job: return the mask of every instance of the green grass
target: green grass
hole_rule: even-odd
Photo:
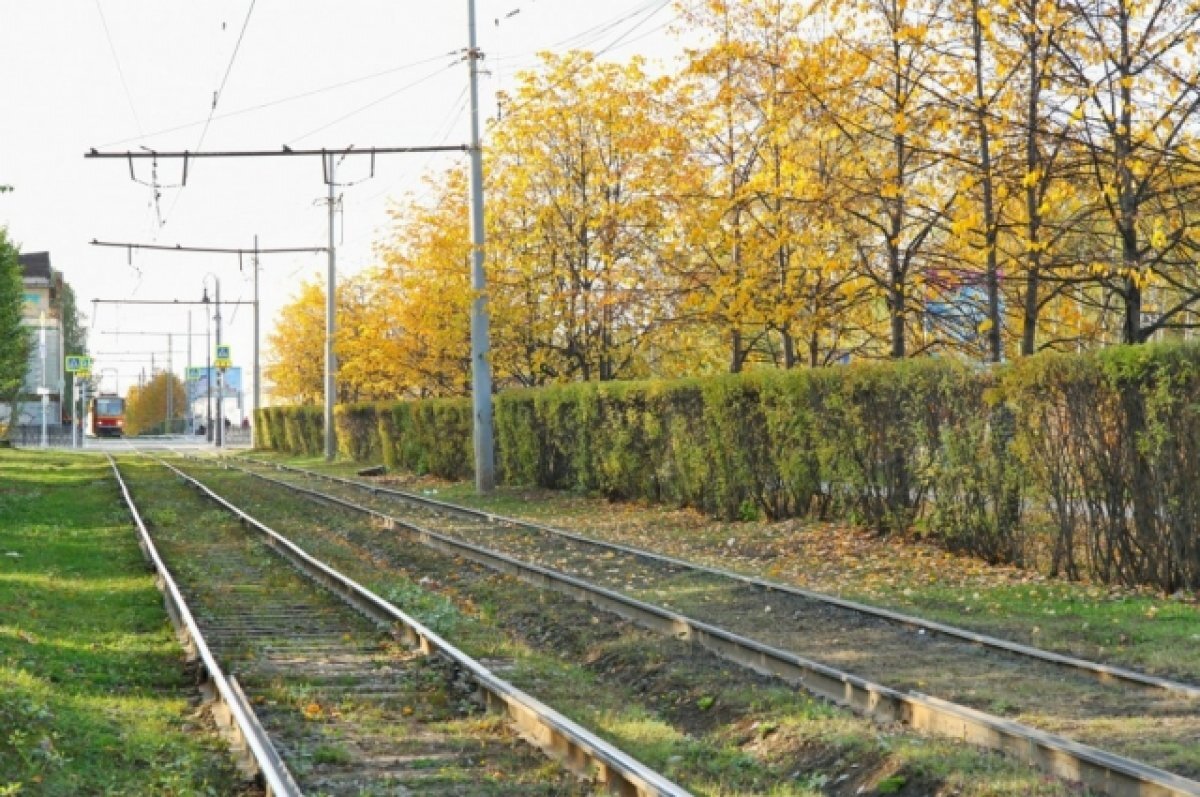
[[[1192,681],[1200,681],[1200,615],[1195,604],[1185,599],[1109,590],[1101,586],[1054,581],[1036,584],[1021,584],[959,589],[930,584],[913,587],[892,587],[869,596],[873,602],[892,606],[948,623],[965,626],[1024,643],[1069,652],[1092,659],[1103,660]]]
[[[195,691],[185,674],[182,655],[166,617],[159,594],[145,565],[103,458],[51,453],[0,450],[0,794],[97,795],[171,794],[197,795],[238,793],[243,786],[218,738],[193,728],[189,699]]]

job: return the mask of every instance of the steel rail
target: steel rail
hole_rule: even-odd
[[[269,797],[299,797],[302,793],[273,745],[235,679],[225,675],[203,636],[174,578],[161,557],[146,527],[114,458],[106,453],[107,458],[124,501],[137,528],[139,546],[155,574],[156,583],[163,596],[168,614],[177,632],[182,637],[189,662],[199,659],[207,679],[202,689],[211,700],[218,726],[245,752],[239,759],[243,767],[262,780]]]
[[[210,500],[236,516],[243,524],[263,534],[268,544],[315,581],[325,586],[356,609],[389,626],[398,624],[406,640],[427,655],[440,654],[448,659],[478,685],[489,707],[504,711],[526,739],[575,771],[585,773],[617,794],[633,797],[691,797],[689,792],[540,701],[500,678],[417,620],[362,585],[312,556],[292,541],[236,506],[196,479],[163,460],[153,458]]]
[[[1167,691],[1188,699],[1200,700],[1200,686],[1054,652],[906,614],[735,572],[621,544],[597,539],[559,528],[512,518],[390,488],[375,486],[351,479],[247,457],[241,459],[263,466],[324,480],[376,494],[391,495],[403,500],[424,505],[436,510],[525,528],[644,559],[721,577],[766,590],[789,594],[889,621],[904,626],[1039,660],[1088,674],[1103,682],[1123,682]]]
[[[242,468],[234,468],[221,460],[200,460],[242,472],[307,497],[372,517],[388,528],[407,531],[424,544],[449,555],[462,557],[517,577],[533,585],[554,590],[613,613],[653,630],[688,640],[724,658],[762,674],[778,677],[811,693],[861,713],[1002,752],[1066,780],[1079,782],[1115,797],[1200,797],[1200,782],[1075,741],[918,692],[902,692],[655,605],[643,602],[539,565],[524,562],[339,497],[295,485]]]

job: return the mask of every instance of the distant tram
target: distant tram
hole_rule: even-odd
[[[125,400],[119,396],[103,394],[90,399],[88,406],[87,419],[87,434],[94,437],[109,436],[121,437],[123,433],[125,420]]]

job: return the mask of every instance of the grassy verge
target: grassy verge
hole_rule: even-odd
[[[953,555],[918,539],[882,539],[844,524],[794,520],[782,522],[721,522],[690,511],[605,500],[531,488],[502,487],[486,499],[475,495],[473,485],[397,476],[398,486],[445,500],[508,515],[568,527],[584,533],[910,613],[1053,650],[1200,683],[1200,595],[1181,594],[1167,598],[1155,593],[1053,579],[1033,571],[991,566],[974,558]],[[327,465],[321,458],[296,458],[258,451],[253,456],[350,476],[362,465],[340,461]]]
[[[383,595],[509,679],[698,794],[713,797],[843,795],[1059,795],[1073,793],[1069,787],[1004,758],[941,739],[927,738],[859,718],[770,679],[758,677],[683,643],[638,630],[581,604],[546,594],[514,580],[415,545],[343,511],[302,502],[227,471],[196,472],[206,483],[318,556]]]
[[[154,583],[147,571],[104,459],[98,457],[0,450],[0,794],[202,795],[242,793],[243,785],[218,739],[201,725],[188,699],[195,695]]]

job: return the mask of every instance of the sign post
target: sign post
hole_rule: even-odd
[[[66,355],[65,360],[65,370],[74,376],[72,396],[72,448],[82,448],[83,439],[80,415],[86,415],[86,381],[90,376],[93,361],[90,356],[82,355]]]
[[[221,447],[225,441],[223,404],[224,396],[224,376],[226,369],[232,367],[231,346],[227,344],[217,344],[216,349],[216,356],[214,362],[217,373],[218,417],[216,433],[217,447]]]
[[[79,382],[80,400],[80,412],[82,416],[77,423],[79,430],[79,449],[85,448],[85,436],[82,424],[86,423],[88,402],[87,393],[88,384],[86,380],[90,378],[90,371],[86,372],[81,372],[83,376],[77,375],[77,379],[82,380]]]
[[[193,436],[195,432],[194,404],[197,394],[197,384],[202,376],[207,380],[205,373],[206,369],[202,367],[187,366],[186,371],[187,391],[188,403],[189,431]]]

